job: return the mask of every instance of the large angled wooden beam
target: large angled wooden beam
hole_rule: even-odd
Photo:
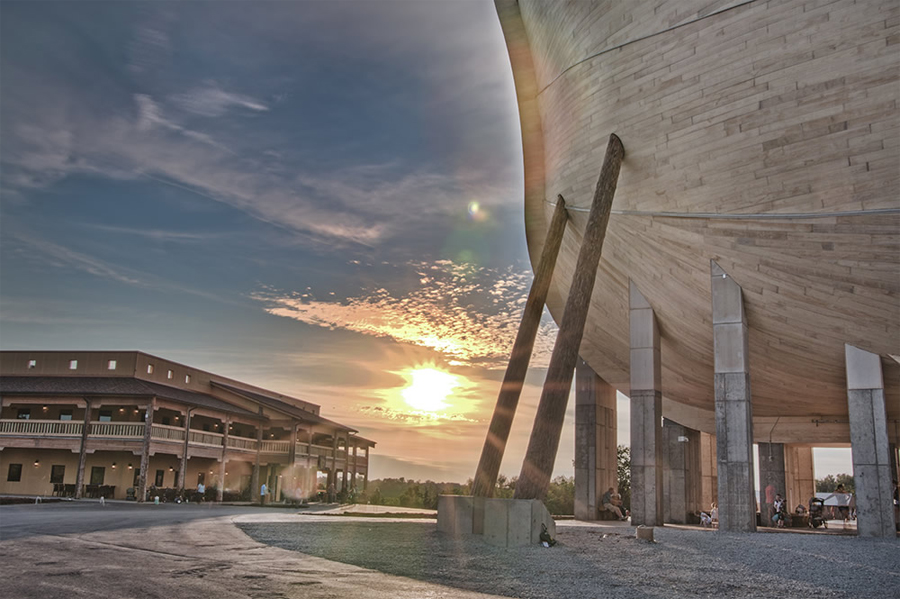
[[[526,455],[516,487],[515,498],[520,499],[543,499],[549,486],[565,416],[566,407],[602,249],[621,164],[625,153],[622,142],[615,134],[611,134],[595,192],[558,336],[553,351]]]
[[[538,267],[526,303],[520,325],[489,428],[473,483],[472,496],[492,497],[511,427],[517,407],[556,262],[567,220],[565,200],[560,195],[547,233]]]

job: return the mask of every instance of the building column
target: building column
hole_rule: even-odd
[[[147,407],[145,418],[140,470],[138,490],[138,501],[142,502],[146,500],[147,484],[147,478],[149,467],[151,438],[153,419],[156,406],[156,398],[153,396]]]
[[[84,477],[84,473],[86,461],[86,447],[91,425],[91,413],[92,411],[90,399],[84,398],[86,403],[81,438],[78,466],[76,476],[75,495],[75,499],[79,499],[83,497]]]
[[[663,419],[663,450],[662,454],[663,474],[663,495],[664,501],[663,512],[664,522],[685,524],[697,521],[693,516],[701,507],[702,487],[700,472],[701,467],[700,444],[700,433],[668,419]]]
[[[344,438],[344,465],[342,470],[341,485],[341,491],[346,493],[348,489],[347,485],[348,479],[348,471],[350,458],[349,443],[349,435]]]
[[[892,501],[893,488],[881,360],[880,356],[846,344],[845,355],[852,454],[857,514],[857,528],[859,536],[895,538],[895,524]]]
[[[775,512],[774,501],[776,494],[780,494],[787,501],[786,466],[784,443],[769,443],[759,442],[758,447],[759,475],[760,485],[760,522],[762,526],[769,527],[775,526],[771,519]]]
[[[700,460],[701,482],[701,509],[708,513],[713,503],[718,503],[718,490],[717,475],[716,452],[716,439],[714,435],[702,432],[700,434]]]
[[[618,488],[617,472],[616,390],[595,373],[585,361],[580,358],[576,364],[575,382],[576,388],[575,437],[575,518],[581,520],[597,520],[599,501],[608,488]]]
[[[190,424],[193,408],[191,407],[186,410],[185,421],[183,449],[181,463],[176,486],[179,489],[184,489],[185,485],[189,449],[190,433]]]
[[[254,465],[251,477],[251,493],[250,500],[252,504],[258,501],[262,504],[263,499],[260,494],[261,487],[260,484],[260,470],[261,450],[263,434],[263,423],[261,419],[257,427],[257,448]],[[259,415],[262,416],[263,408],[259,407]]]
[[[353,441],[353,453],[352,476],[351,489],[356,489],[356,483],[358,472],[357,460],[358,456],[358,443],[355,438]]]
[[[630,310],[629,315],[631,347],[630,360],[631,450],[631,521],[633,525],[659,526],[663,524],[662,424],[662,408],[660,346],[658,326],[653,309],[633,282],[629,281]]]
[[[715,366],[714,370],[719,514],[719,530],[734,532],[751,532],[756,530],[756,501],[754,487],[752,413],[749,366],[748,326],[743,305],[742,289],[715,261],[711,261],[711,289]]]
[[[812,448],[808,446],[785,445],[785,479],[788,507],[793,512],[800,503],[808,507],[808,502],[815,492],[814,465]]]
[[[232,421],[231,417],[225,417],[224,424],[224,429],[222,443],[222,449],[220,469],[220,484],[217,490],[217,501],[221,503],[224,499],[225,480],[227,469],[227,454],[228,442],[230,435],[230,430]]]

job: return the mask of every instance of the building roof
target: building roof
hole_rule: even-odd
[[[280,399],[257,392],[244,389],[231,385],[217,381],[211,379],[210,383],[213,387],[217,387],[238,395],[299,419],[312,422],[316,424],[325,424],[343,430],[353,432],[357,432],[355,429],[338,423],[292,405]]]
[[[0,376],[0,393],[20,395],[45,395],[157,397],[239,415],[257,420],[264,419],[258,414],[233,405],[209,395],[126,377],[70,377],[48,376]]]

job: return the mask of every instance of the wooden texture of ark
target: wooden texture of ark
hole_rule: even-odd
[[[541,317],[567,222],[565,199],[559,194],[555,211],[547,233],[538,268],[528,296],[519,328],[477,469],[473,484],[472,495],[482,497],[492,496],[529,363]]]
[[[590,212],[557,338],[552,355],[527,451],[515,492],[516,499],[543,499],[547,491],[557,452],[565,415],[567,401],[585,325],[621,165],[625,152],[622,142],[615,134],[611,134],[595,191]]]

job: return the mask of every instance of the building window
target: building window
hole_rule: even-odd
[[[32,359],[28,361],[28,369],[32,369],[36,368],[37,364],[37,360],[36,359]]]
[[[173,369],[172,371],[171,369],[167,371],[167,379],[171,380],[173,378],[174,374]]]
[[[204,423],[202,429],[203,427],[203,431],[208,432],[212,431],[211,430],[210,425],[209,423]]]
[[[52,465],[51,470],[50,483],[56,484],[60,484],[64,483],[65,465]]]
[[[76,370],[78,366],[78,361],[74,359],[69,361],[69,369],[72,370]]]
[[[158,468],[155,475],[155,487],[163,487],[164,479],[164,470]]]
[[[154,371],[154,365],[152,364],[148,364],[147,367],[147,374],[152,374]]]
[[[23,409],[18,409],[17,414],[17,419],[26,420],[30,419],[30,409],[26,408],[21,408]]]
[[[117,365],[117,361],[115,360],[109,360],[108,363],[108,370],[115,370]]]
[[[10,464],[9,467],[7,481],[10,482],[21,482],[22,464]]]
[[[64,421],[71,421],[73,417],[73,410],[60,410],[59,416],[59,420]]]
[[[187,384],[189,384],[191,380],[191,379],[190,375],[185,375],[185,380],[183,381]]]
[[[105,476],[105,467],[94,466],[91,470],[90,483],[92,485],[103,485]]]
[[[110,410],[101,410],[99,413],[99,421],[102,422],[110,422],[112,418],[112,411]]]

